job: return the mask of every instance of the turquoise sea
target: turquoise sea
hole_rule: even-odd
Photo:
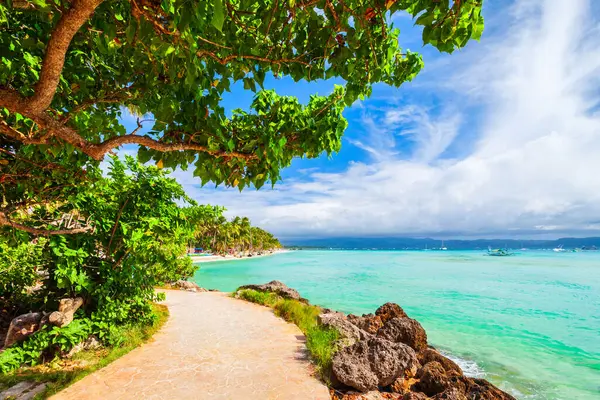
[[[203,264],[195,276],[195,281],[203,287],[230,291],[243,284],[280,280],[295,288],[313,303],[351,313],[359,314],[372,312],[384,302],[391,301],[400,304],[410,316],[419,320],[426,329],[430,343],[450,356],[459,360],[467,373],[488,379],[521,399],[600,399],[600,252],[556,253],[549,251],[524,251],[513,257],[488,257],[477,251],[307,251],[303,250],[254,259]]]

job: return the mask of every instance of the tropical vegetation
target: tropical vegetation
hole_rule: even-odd
[[[123,325],[154,324],[156,317],[151,303],[160,298],[153,288],[166,283],[190,277],[196,269],[186,254],[189,242],[206,240],[206,224],[210,221],[223,219],[224,208],[198,204],[187,196],[179,183],[168,175],[168,170],[142,165],[129,156],[122,160],[112,156],[105,175],[91,169],[86,171],[88,175],[97,174],[95,179],[87,181],[71,196],[69,205],[58,202],[36,206],[15,216],[15,223],[26,225],[31,220],[57,223],[56,230],[69,229],[71,234],[51,235],[30,240],[28,231],[14,230],[0,238],[0,299],[2,303],[4,326],[13,317],[31,310],[50,312],[56,310],[60,298],[82,297],[85,302],[73,322],[62,328],[46,325],[22,345],[9,348],[0,354],[0,372],[7,372],[25,363],[34,364],[65,351],[93,334],[109,345],[119,344]],[[216,249],[238,244],[250,246],[263,239],[260,232],[277,242],[270,234],[251,226],[248,219],[236,218],[230,222],[226,220],[216,228],[219,235],[208,238]]]
[[[242,218],[227,221],[221,208],[197,205],[165,171],[191,168],[199,183],[213,182],[243,189],[277,183],[282,169],[296,157],[316,157],[338,151],[347,122],[342,114],[345,108],[370,95],[374,84],[383,83],[397,87],[415,77],[424,65],[420,54],[399,47],[399,31],[392,22],[397,14],[410,15],[423,29],[423,42],[449,54],[482,33],[481,0],[291,0],[282,2],[274,0],[14,0],[0,3],[0,269],[0,299],[3,310],[55,310],[60,298],[78,296],[86,300],[72,324],[62,328],[46,326],[24,343],[0,353],[0,367],[4,372],[26,362],[35,364],[58,349],[65,349],[92,333],[107,343],[119,343],[119,326],[152,323],[157,318],[150,305],[158,297],[152,288],[160,283],[189,276],[194,268],[184,255],[190,246],[206,248],[217,253],[259,251],[280,246],[275,238]],[[280,79],[309,82],[331,78],[332,90],[328,95],[313,94],[307,102],[271,91],[269,82]],[[231,90],[247,90],[255,95],[248,109],[225,110],[223,96]],[[106,158],[126,144],[137,148],[137,161]]]

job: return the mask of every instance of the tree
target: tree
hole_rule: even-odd
[[[153,159],[159,166],[188,168],[192,164],[196,176],[203,180],[241,188],[277,182],[281,170],[295,157],[314,157],[339,150],[347,123],[341,112],[356,100],[370,95],[373,84],[382,82],[396,87],[413,78],[424,66],[419,54],[402,50],[398,44],[399,31],[392,26],[392,15],[403,11],[416,18],[416,24],[423,26],[423,42],[448,53],[465,45],[471,38],[478,39],[482,31],[481,0],[291,0],[287,1],[271,0],[21,0],[0,3],[0,181],[5,199],[0,209],[0,225],[27,230],[32,234],[49,234],[48,229],[15,225],[14,213],[37,203],[64,201],[72,194],[64,178],[74,175],[86,180],[87,165],[96,165],[110,152],[126,144],[139,144],[138,158],[143,162]],[[337,78],[344,82],[327,95],[313,95],[307,104],[262,88],[267,75],[306,81]],[[256,95],[249,110],[235,110],[229,117],[221,104],[222,95],[238,82]],[[127,108],[143,116],[133,131],[128,132],[120,119]],[[38,170],[30,175],[26,166],[35,166]]]

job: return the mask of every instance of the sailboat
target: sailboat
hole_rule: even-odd
[[[566,250],[564,249],[562,244],[560,245],[559,245],[555,248],[552,250],[555,252],[565,252]]]
[[[443,239],[442,241],[442,245],[440,249],[441,250],[448,250],[446,246],[445,248],[444,241]]]

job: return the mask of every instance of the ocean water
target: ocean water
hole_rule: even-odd
[[[372,312],[387,300],[400,304],[411,317],[418,319],[426,329],[430,343],[449,356],[458,360],[468,374],[486,378],[521,399],[550,400],[555,399],[600,400],[600,252],[558,253],[547,251],[524,251],[513,257],[488,257],[479,251],[308,251],[302,250],[260,258],[236,261],[205,263],[195,275],[195,281],[203,287],[231,291],[243,284],[264,283],[276,278],[295,288],[313,303],[347,312],[359,314]]]

